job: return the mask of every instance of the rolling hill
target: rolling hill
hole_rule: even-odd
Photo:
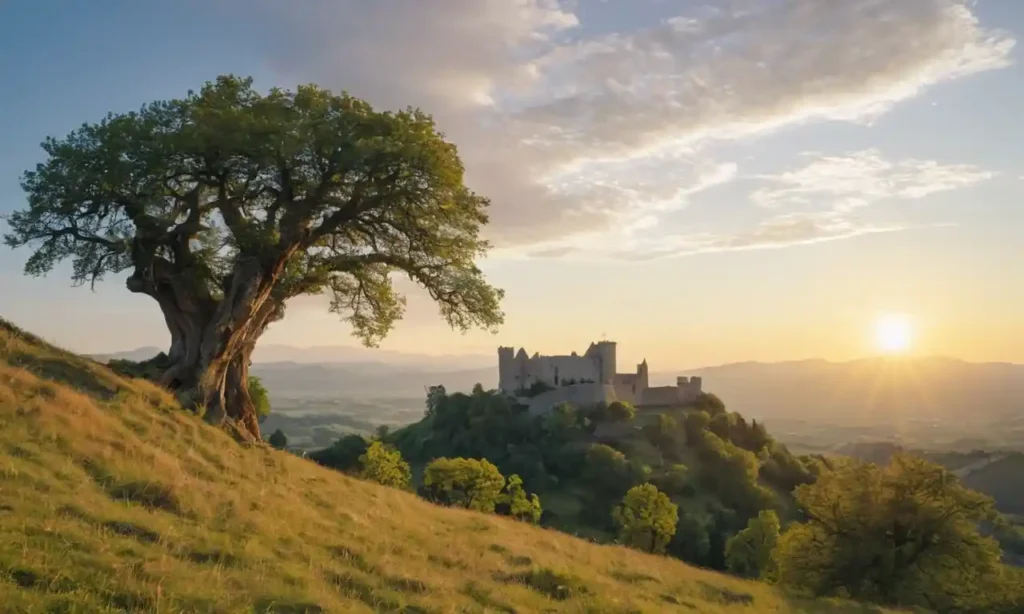
[[[176,405],[171,396],[143,381],[121,379],[99,363],[54,348],[0,320],[0,603],[9,612],[375,612],[436,613],[459,612],[588,612],[596,614],[659,612],[883,612],[877,608],[857,604],[790,599],[769,586],[693,568],[677,561],[613,546],[603,546],[502,518],[434,506],[406,493],[355,480],[263,445],[245,447]]]

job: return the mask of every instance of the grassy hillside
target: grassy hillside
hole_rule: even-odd
[[[145,382],[120,379],[103,366],[45,345],[0,321],[0,603],[5,612],[462,612],[881,612],[877,608],[827,602],[801,602],[788,599],[769,586],[696,569],[674,560],[588,542],[494,516],[436,507],[412,495],[361,482],[266,446],[242,447],[223,432],[178,409],[169,396]]]

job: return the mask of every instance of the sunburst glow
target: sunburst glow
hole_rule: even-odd
[[[913,328],[909,317],[903,314],[884,314],[875,323],[875,342],[877,349],[885,353],[893,354],[905,352],[910,349],[913,339]]]

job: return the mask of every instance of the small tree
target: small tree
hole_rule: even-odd
[[[693,404],[694,409],[706,411],[711,416],[725,412],[726,408],[724,402],[718,397],[711,393],[702,393],[698,395]]]
[[[687,466],[678,463],[670,466],[654,479],[653,481],[660,490],[670,495],[692,495],[694,491],[693,481],[693,477]]]
[[[700,446],[703,441],[703,434],[710,424],[711,418],[707,412],[702,410],[689,411],[684,419],[684,428],[687,446],[696,447]]]
[[[540,500],[536,493],[528,496],[524,488],[522,479],[518,475],[514,474],[509,477],[505,492],[501,496],[496,509],[499,514],[510,516],[516,519],[534,524],[538,523],[543,512]]]
[[[631,488],[618,506],[613,510],[613,519],[619,528],[619,539],[623,544],[652,553],[659,553],[663,551],[675,533],[678,520],[678,508],[665,494],[660,492],[653,484],[644,484]]]
[[[371,480],[386,486],[402,489],[408,488],[411,480],[411,473],[409,465],[402,457],[398,451],[378,441],[372,441],[367,448],[365,453],[358,458],[361,467],[360,476],[364,479]]]
[[[781,526],[778,516],[774,510],[762,510],[757,517],[749,519],[747,527],[727,540],[725,551],[726,568],[733,573],[744,577],[769,579],[773,577],[771,566],[772,553],[779,539]]]
[[[556,405],[548,412],[544,419],[544,427],[548,434],[558,440],[565,439],[573,429],[577,426],[579,419],[575,407],[570,403],[564,402]]]
[[[588,486],[605,497],[616,500],[632,486],[636,483],[633,478],[638,475],[634,467],[622,452],[604,444],[591,444],[587,450],[583,467],[581,474],[584,481]]]
[[[268,439],[268,443],[274,448],[284,450],[287,446],[287,438],[284,432],[279,428],[272,433]]]
[[[271,411],[271,406],[268,392],[259,377],[250,375],[248,382],[250,396],[254,406],[258,422],[262,423],[269,415]]]
[[[342,471],[349,471],[358,467],[360,457],[365,454],[368,447],[368,441],[360,434],[350,434],[339,439],[329,447],[309,453],[306,457],[323,466]]]
[[[425,417],[431,417],[435,415],[446,397],[446,388],[442,385],[437,385],[428,387],[426,399]]]
[[[461,458],[439,458],[428,464],[424,472],[423,486],[421,492],[425,498],[440,504],[493,513],[506,480],[496,466],[485,459],[481,460]]]
[[[635,408],[630,404],[625,402],[615,401],[608,405],[606,412],[608,419],[615,422],[626,422],[631,421],[635,418],[636,412]]]
[[[669,553],[685,561],[703,566],[708,566],[711,547],[710,533],[714,528],[714,520],[707,514],[682,514],[679,519],[676,526],[676,532],[667,548]]]

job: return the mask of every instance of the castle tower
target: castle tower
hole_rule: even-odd
[[[637,390],[638,394],[649,387],[649,380],[648,365],[645,358],[642,363],[637,368]]]
[[[593,346],[594,352],[598,356],[600,363],[600,384],[613,384],[616,372],[616,353],[617,343],[609,341],[601,341]]]
[[[677,378],[677,387],[679,400],[683,403],[689,403],[695,401],[702,391],[702,377],[694,376],[689,378],[681,376]]]
[[[514,391],[515,387],[514,381],[515,371],[514,347],[498,347],[499,376],[499,382],[498,387],[500,391],[510,393]]]

